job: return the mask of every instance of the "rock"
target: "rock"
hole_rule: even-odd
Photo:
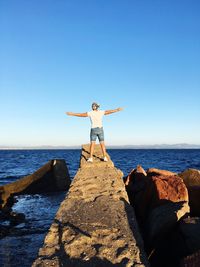
[[[149,168],[147,171],[147,175],[150,176],[155,176],[160,175],[169,176],[176,175],[176,173],[170,171],[157,169],[155,168]]]
[[[196,169],[188,169],[183,172],[179,174],[179,178],[180,176],[183,180],[188,190],[189,198],[189,203],[191,210],[191,216],[200,216],[200,176],[200,171]]]
[[[10,223],[10,225],[13,226],[17,225],[24,222],[25,220],[25,215],[22,213],[11,212],[10,215],[10,219],[9,217]]]
[[[146,190],[146,195],[149,199],[149,208],[145,215],[149,217],[145,222],[145,226],[148,243],[152,246],[156,243],[160,241],[166,233],[169,233],[171,229],[175,226],[178,220],[185,215],[190,211],[188,203],[188,192],[186,187],[181,178],[175,175],[171,176],[165,176],[162,175],[158,176],[151,176],[151,187]],[[149,191],[150,191],[152,195],[151,199],[148,197]]]
[[[57,159],[53,160],[53,173],[56,185],[56,190],[60,191],[67,190],[68,190],[71,183],[70,177],[67,166],[65,162],[65,160],[55,160]]]
[[[169,233],[170,233],[180,219],[184,216],[189,213],[190,209],[188,203],[189,202],[179,202],[175,203],[171,202],[167,202],[169,203],[157,207],[152,210],[151,211],[147,219],[146,224],[146,235],[147,241],[150,245],[151,246],[157,246],[158,243]]]
[[[31,194],[51,192],[65,190],[69,188],[71,182],[66,164],[64,160],[51,160],[31,175],[26,176],[12,183],[4,185],[5,186],[0,186],[0,209],[6,209],[11,207],[14,203],[14,195],[25,194]]]
[[[187,254],[187,248],[184,240],[178,228],[178,223],[177,223],[174,228],[165,234],[160,242],[159,243],[157,239],[157,245],[155,241],[154,243],[154,247],[152,252],[150,253],[149,258],[150,262],[150,266],[155,267],[180,267],[180,263],[181,259],[185,257]]]
[[[130,203],[134,208],[135,210],[138,221],[142,224],[142,223],[146,216],[146,213],[148,209],[149,205],[149,201],[151,197],[151,193],[147,195],[143,193],[146,192],[147,187],[150,190],[151,185],[146,173],[142,166],[138,165],[136,169],[133,169],[129,175],[128,175],[126,180],[125,183]]]
[[[183,181],[179,176],[175,175],[166,175],[150,176],[146,176],[146,173],[142,169],[136,170],[131,171],[126,187],[130,202],[133,207],[134,207],[138,221],[142,229],[146,232],[145,234],[150,243],[151,243],[155,236],[158,236],[160,240],[164,234],[164,233],[169,232],[171,228],[175,225],[180,218],[189,212],[188,199],[188,192],[186,187]]]
[[[197,252],[199,249],[200,251],[200,218],[198,217],[189,217],[180,221],[179,228],[180,226],[180,230],[183,236],[188,249],[188,254],[191,254]]]
[[[181,178],[175,175],[169,176],[159,175],[161,176],[153,176],[149,179],[151,179],[154,186],[154,191],[151,202],[151,208],[154,208],[163,204],[169,201],[174,202],[188,202],[189,197],[188,196],[188,192],[186,187]]]
[[[197,210],[199,205],[200,201],[195,201],[195,199],[199,199],[199,190],[189,187],[187,188],[182,178],[175,173],[163,170],[152,168],[147,170],[147,174],[145,171],[134,169],[128,176],[125,182],[130,201],[134,208],[136,213],[137,219],[140,225],[145,243],[146,250],[149,254],[150,264],[155,267],[165,266],[176,267],[180,265],[180,259],[187,255],[188,249],[183,236],[179,229],[179,222],[189,215],[190,210],[188,189],[189,190],[191,206],[193,206],[193,210]]]
[[[96,146],[94,156],[95,160],[94,164],[85,162],[89,152],[89,146],[83,146],[80,168],[73,180],[67,195],[57,211],[54,221],[49,230],[45,238],[43,246],[40,250],[37,258],[32,266],[50,266],[80,266],[128,266],[149,266],[144,250],[143,243],[137,223],[134,211],[129,202],[128,198],[122,178],[124,174],[114,167],[113,162],[109,159],[106,163],[101,160],[101,151],[100,146]],[[53,261],[57,256],[60,261],[57,263]]]
[[[189,255],[182,260],[181,263],[181,267],[199,267],[200,265],[200,250],[195,253],[191,255]]]
[[[0,225],[0,239],[6,236],[7,235],[8,235],[10,228],[10,226],[8,226]]]
[[[144,169],[139,165],[138,165],[136,169],[133,169],[129,175],[127,177],[126,182],[125,180],[126,189],[130,191],[131,192],[136,193],[142,190],[146,187],[147,179],[146,177],[147,175]]]
[[[196,169],[188,169],[183,172],[179,174],[178,174],[183,180],[187,187],[194,186],[200,186],[200,171]]]
[[[125,181],[125,185],[128,186],[130,185],[131,187],[138,179],[140,180],[148,175],[146,174],[145,170],[142,167],[141,165],[138,165],[136,169],[133,169],[130,173],[126,178]]]
[[[195,217],[196,216],[200,217],[200,186],[189,186],[188,189],[189,199],[189,203],[191,216]]]

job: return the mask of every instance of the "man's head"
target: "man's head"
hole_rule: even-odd
[[[100,106],[98,103],[94,102],[92,104],[92,110],[98,110],[98,109]]]

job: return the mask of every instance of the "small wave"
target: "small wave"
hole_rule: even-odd
[[[9,176],[1,177],[0,179],[9,179],[16,180],[21,178],[23,176],[17,176],[7,175]]]
[[[194,168],[200,170],[200,163],[196,163],[198,164],[193,164],[192,168]]]

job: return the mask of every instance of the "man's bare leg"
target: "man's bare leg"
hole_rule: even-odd
[[[95,141],[91,141],[90,146],[90,158],[94,157],[93,156],[95,144]]]
[[[103,157],[106,157],[106,150],[104,141],[101,141],[100,143],[103,155]]]

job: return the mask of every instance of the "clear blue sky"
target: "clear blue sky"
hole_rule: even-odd
[[[166,1],[132,0],[123,1],[113,0],[60,0],[56,1],[50,0],[0,0],[0,145],[80,145],[89,141],[90,122],[88,118],[69,117],[65,115],[65,111],[84,112],[89,110],[93,101],[99,102],[103,110],[116,108],[120,106],[124,107],[124,111],[104,117],[104,123],[106,143],[110,145],[139,144],[185,143],[200,144],[200,1],[170,0]]]

